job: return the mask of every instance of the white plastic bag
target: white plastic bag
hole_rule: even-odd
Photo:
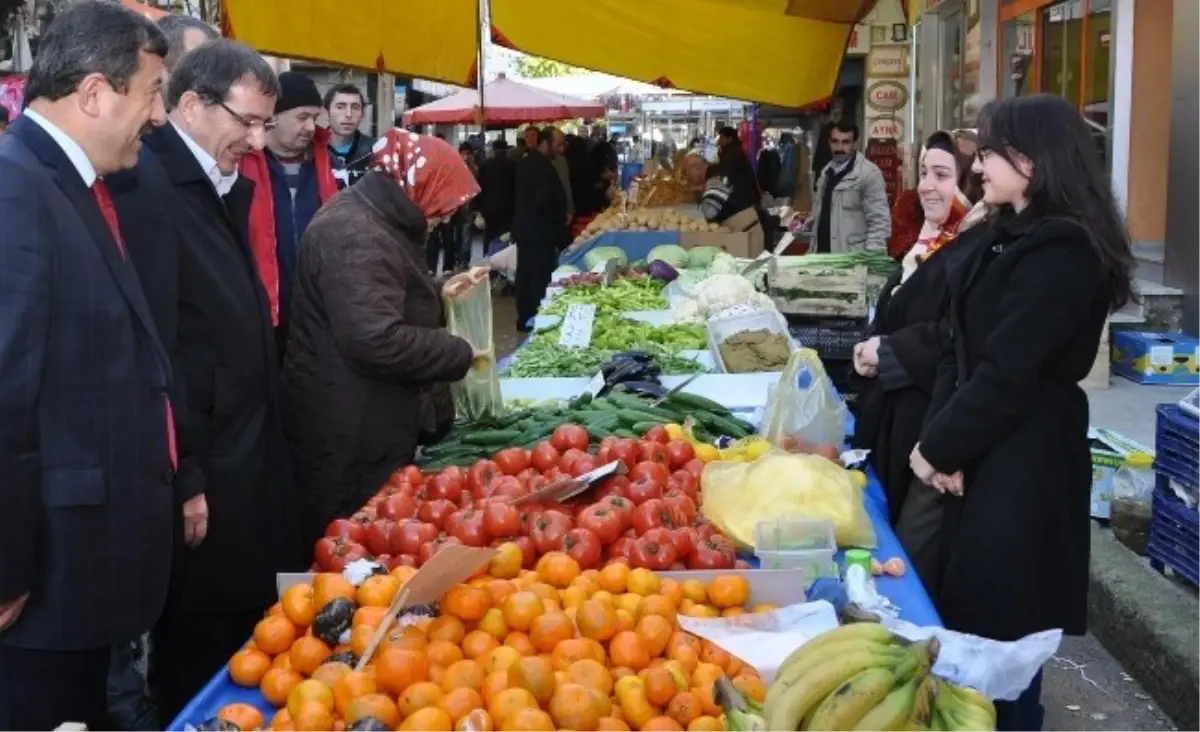
[[[826,373],[817,352],[811,349],[801,348],[793,353],[778,382],[770,391],[760,432],[772,444],[789,449],[797,443],[812,446],[841,446],[845,439],[848,410],[838,395]]]
[[[452,288],[443,295],[447,316],[447,331],[468,341],[477,354],[494,354],[492,305],[490,283],[486,268],[477,268],[469,274],[469,286]],[[494,357],[475,359],[464,380],[450,385],[458,416],[475,420],[486,416],[499,415],[503,409],[503,401]]]

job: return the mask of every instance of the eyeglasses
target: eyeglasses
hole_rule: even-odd
[[[253,130],[260,129],[264,131],[274,130],[278,122],[274,119],[262,120],[250,119],[237,112],[221,101],[210,97],[206,101],[211,104],[219,106],[241,125],[249,130]]]

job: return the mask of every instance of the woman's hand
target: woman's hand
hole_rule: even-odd
[[[878,349],[880,342],[880,337],[876,336],[854,345],[853,354],[853,362],[856,373],[865,378],[875,378],[878,373]]]
[[[923,482],[941,493],[950,493],[957,496],[962,496],[964,488],[964,479],[962,471],[949,475],[937,471],[922,455],[918,443],[910,455],[910,465],[915,476]]]
[[[490,274],[490,266],[476,266],[465,272],[453,276],[446,281],[443,286],[443,296],[451,298],[459,297],[475,284],[488,278]]]
[[[473,348],[473,355],[471,365],[471,370],[480,370],[489,367],[494,361],[494,354],[492,349],[480,350]]]

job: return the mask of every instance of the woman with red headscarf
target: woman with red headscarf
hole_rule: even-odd
[[[440,286],[426,271],[424,247],[427,234],[480,192],[477,182],[457,152],[443,140],[393,128],[374,145],[374,168],[355,185],[340,192],[319,211],[304,234],[295,282],[288,347],[282,374],[282,411],[303,500],[304,532],[314,542],[331,519],[350,515],[374,494],[394,470],[412,461],[418,445],[444,432],[455,417],[448,384],[463,379],[477,355],[467,341],[446,331]]]

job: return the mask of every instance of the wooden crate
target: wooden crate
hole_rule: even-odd
[[[782,266],[773,258],[767,277],[768,293],[778,309],[784,314],[855,318],[865,317],[868,312],[868,271],[865,265],[847,270],[826,270],[816,265],[802,268]]]

